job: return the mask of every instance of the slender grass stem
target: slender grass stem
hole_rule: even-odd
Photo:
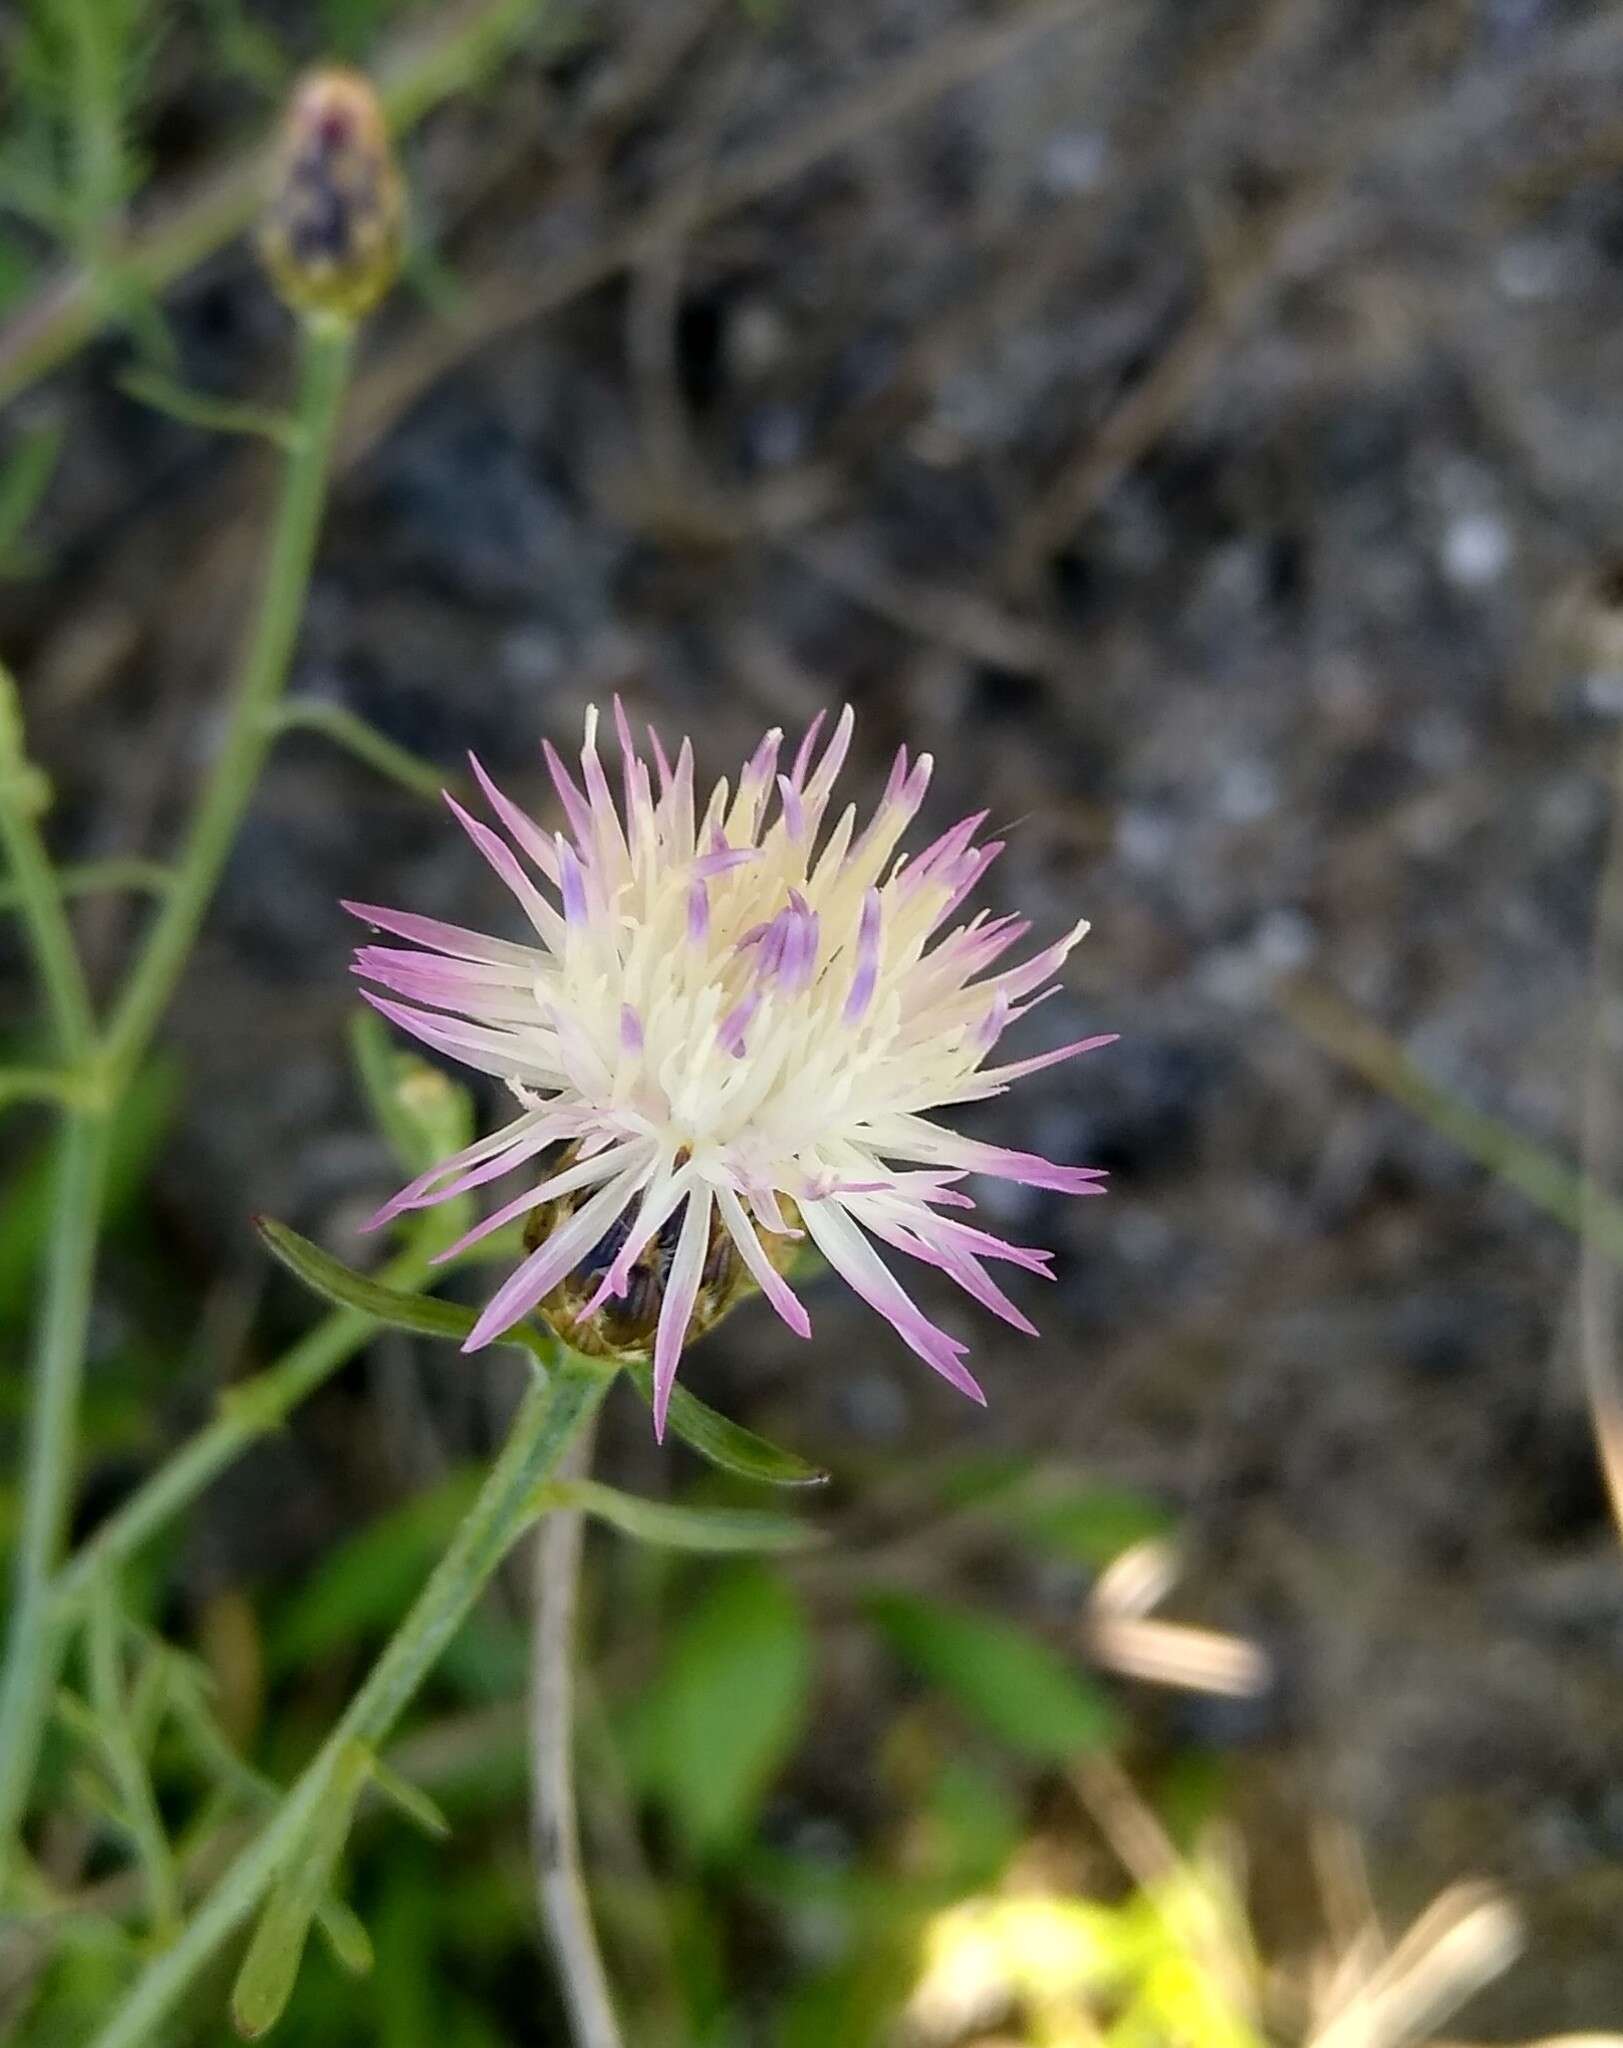
[[[540,1912],[558,1970],[577,2048],[625,2048],[598,1943],[581,1866],[573,1765],[575,1636],[584,1517],[578,1508],[561,1507],[546,1515],[536,1539],[529,1727],[532,1789],[532,1830]],[[589,1469],[594,1430],[582,1430],[559,1469],[559,1479],[583,1478]]]
[[[71,1108],[81,1105],[86,1092],[84,1076],[72,1070],[21,1068],[0,1068],[0,1109],[14,1102],[43,1102]]]
[[[248,645],[227,732],[196,812],[172,881],[110,1024],[105,1055],[114,1077],[127,1077],[137,1065],[180,977],[275,733],[274,713],[286,679],[302,614],[325,495],[331,448],[352,358],[353,330],[347,322],[305,321],[294,445],[289,455],[271,540],[265,586]]]
[[[110,1121],[104,1110],[86,1107],[70,1112],[62,1128],[54,1174],[52,1231],[30,1383],[21,1528],[14,1571],[13,1606],[0,1685],[0,1872],[5,1871],[26,1804],[57,1667],[57,1639],[50,1606],[50,1586],[66,1533],[97,1236],[110,1147]],[[0,667],[0,832],[61,1055],[69,1067],[88,1068],[96,1027],[84,976],[55,877],[33,816],[34,781],[25,756],[20,705],[10,674]]]
[[[59,1663],[60,1639],[51,1597],[53,1577],[66,1532],[98,1229],[110,1147],[110,1120],[103,1114],[84,1113],[69,1117],[60,1139],[44,1299],[32,1372],[24,1469],[22,1524],[15,1569],[13,1613],[0,1689],[0,1871],[7,1867],[25,1809]]]
[[[278,731],[304,730],[320,735],[346,751],[381,776],[426,801],[437,803],[444,789],[460,780],[388,738],[346,707],[319,699],[296,698],[286,701],[278,710],[276,721]]]
[[[101,1750],[117,1792],[121,1818],[144,1879],[153,1933],[161,1940],[172,1939],[181,1922],[181,1899],[177,1871],[147,1769],[136,1742],[127,1707],[119,1637],[120,1621],[115,1583],[109,1572],[96,1585],[86,1637],[91,1697]]]
[[[56,885],[63,900],[83,895],[124,891],[161,896],[171,884],[171,872],[163,863],[137,858],[116,858],[56,869]],[[23,893],[16,881],[0,881],[0,912],[16,911],[23,907]]]
[[[10,871],[7,893],[21,914],[47,1000],[59,1049],[66,1061],[82,1060],[93,1042],[94,1019],[82,968],[63,906],[62,894],[35,821],[36,778],[26,758],[19,694],[8,670],[0,663],[0,835]]]
[[[231,1865],[174,1945],[148,1964],[90,2048],[133,2048],[149,2040],[220,1946],[250,1915],[299,1849],[326,1800],[341,1762],[359,1744],[374,1748],[384,1741],[517,1537],[534,1516],[536,1488],[554,1473],[573,1441],[595,1412],[613,1374],[562,1350],[548,1378],[528,1391],[503,1450],[450,1546],[403,1622],[317,1755],[293,1785],[273,1819]]]
[[[329,457],[353,351],[349,326],[310,323],[304,324],[296,420],[299,437],[288,458],[271,537],[266,581],[223,744],[199,803],[171,885],[101,1045],[57,885],[32,818],[33,781],[25,758],[15,687],[0,673],[0,830],[64,1056],[96,1078],[98,1100],[69,1115],[61,1146],[44,1298],[34,1363],[13,1613],[0,1689],[0,1873],[8,1869],[25,1811],[60,1659],[61,1635],[53,1595],[70,1502],[84,1356],[110,1142],[110,1108],[128,1088],[177,983],[275,732],[271,715],[283,687],[300,620],[326,487]]]

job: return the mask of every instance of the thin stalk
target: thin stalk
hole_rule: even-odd
[[[35,821],[38,782],[26,758],[19,694],[10,672],[0,662],[0,844],[4,845],[10,876],[8,890],[22,916],[48,1004],[59,1049],[67,1062],[82,1060],[93,1042],[94,1018],[80,961],[63,906],[61,892]]]
[[[184,965],[274,732],[270,717],[283,686],[301,615],[324,497],[329,458],[352,353],[349,327],[309,322],[304,325],[297,410],[298,442],[289,455],[271,538],[267,578],[224,742],[199,803],[174,879],[100,1047],[58,891],[28,806],[32,791],[13,685],[0,674],[0,827],[63,1051],[98,1076],[102,1102],[116,1101],[131,1082]],[[33,1375],[13,1618],[0,1690],[0,1871],[6,1870],[23,1818],[59,1664],[61,1643],[53,1605],[53,1578],[62,1550],[75,1463],[78,1409],[110,1138],[110,1116],[98,1105],[70,1118],[61,1148],[45,1295]]]
[[[63,900],[82,895],[122,891],[160,895],[167,889],[172,878],[170,870],[161,863],[137,858],[114,858],[55,870],[58,891]],[[18,883],[0,880],[0,912],[17,910],[22,907],[23,895]]]
[[[88,1092],[84,1076],[72,1070],[25,1068],[0,1068],[0,1109],[14,1102],[52,1103],[62,1107],[74,1108],[82,1105]]]
[[[302,325],[300,379],[295,413],[296,439],[288,457],[271,539],[266,580],[222,747],[210,775],[167,894],[109,1025],[106,1054],[113,1076],[126,1079],[138,1064],[180,977],[275,734],[274,713],[288,672],[304,604],[326,489],[331,450],[353,352],[353,330],[348,323],[309,320]]]
[[[176,1868],[145,1764],[136,1743],[127,1707],[119,1637],[120,1620],[114,1581],[109,1573],[96,1586],[86,1638],[91,1697],[102,1753],[118,1794],[119,1813],[144,1878],[153,1934],[161,1940],[171,1940],[181,1921],[181,1896]]]
[[[345,706],[319,699],[293,698],[279,708],[276,718],[277,731],[308,730],[346,750],[377,774],[421,798],[437,804],[444,789],[458,779],[385,736]]]
[[[573,1768],[575,1636],[584,1517],[578,1508],[558,1508],[545,1517],[536,1538],[529,1730],[532,1786],[532,1838],[541,1917],[552,1949],[571,2022],[575,2048],[625,2048],[594,1928],[581,1864]],[[593,1431],[583,1429],[557,1474],[561,1481],[583,1477],[589,1469]]]
[[[67,1527],[87,1329],[93,1288],[96,1245],[110,1146],[110,1119],[89,1113],[69,1117],[60,1140],[44,1300],[31,1379],[23,1484],[22,1525],[15,1567],[13,1613],[0,1689],[0,1872],[7,1868],[26,1806],[55,1682],[61,1646],[50,1594]]]
[[[527,1392],[505,1447],[450,1546],[403,1622],[317,1755],[288,1792],[274,1818],[232,1864],[174,1945],[150,1962],[90,2048],[134,2048],[149,2038],[226,1939],[248,1917],[299,1850],[335,1779],[339,1766],[358,1743],[372,1749],[381,1745],[535,1510],[536,1489],[552,1475],[604,1396],[613,1374],[561,1350],[550,1374]]]

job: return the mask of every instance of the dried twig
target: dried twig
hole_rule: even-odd
[[[534,1852],[541,1917],[551,1945],[572,2023],[576,2048],[624,2048],[593,1926],[581,1865],[573,1770],[573,1670],[583,1519],[577,1510],[555,1509],[543,1518],[536,1540],[530,1726]],[[590,1462],[590,1433],[577,1441],[560,1479],[580,1478]]]

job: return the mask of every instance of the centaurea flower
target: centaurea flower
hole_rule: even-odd
[[[821,714],[780,770],[781,731],[768,732],[732,786],[723,779],[698,807],[690,741],[671,763],[651,730],[652,776],[616,703],[622,801],[617,805],[598,752],[596,710],[588,711],[579,783],[548,743],[543,749],[568,829],[547,833],[472,765],[501,833],[446,800],[533,927],[523,944],[413,914],[351,903],[347,909],[412,948],[364,945],[355,959],[369,1002],[424,1043],[504,1082],[520,1105],[514,1121],[412,1180],[373,1221],[449,1199],[552,1154],[536,1183],[472,1229],[446,1256],[525,1216],[527,1255],[489,1300],[464,1348],[477,1350],[537,1309],[576,1347],[616,1355],[653,1351],[656,1429],[661,1432],[680,1353],[752,1281],[796,1334],[810,1335],[809,1317],[785,1276],[801,1233],[944,1379],[979,1401],[985,1398],[962,1361],[968,1347],[924,1316],[875,1248],[877,1242],[940,1269],[1009,1324],[1035,1331],[987,1270],[997,1260],[1049,1278],[1050,1253],[1006,1242],[964,1218],[974,1205],[958,1184],[971,1172],[1082,1196],[1102,1192],[1103,1173],[961,1136],[930,1112],[998,1094],[1020,1077],[1111,1041],[1096,1036],[1002,1065],[985,1064],[1004,1031],[1044,998],[1086,921],[1015,967],[997,964],[1030,930],[1025,920],[980,912],[936,937],[1002,848],[975,842],[987,814],[968,816],[910,859],[894,851],[925,796],[932,761],[899,750],[877,810],[860,830],[854,805],[823,830],[854,723],[847,708],[818,754]]]

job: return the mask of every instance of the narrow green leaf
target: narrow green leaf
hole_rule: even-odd
[[[1017,1625],[938,1601],[898,1592],[872,1596],[868,1610],[901,1658],[1001,1742],[1036,1760],[1057,1764],[1113,1741],[1118,1719],[1108,1699],[1043,1642]]]
[[[673,1389],[668,1418],[670,1431],[712,1464],[732,1474],[766,1484],[785,1486],[814,1486],[826,1483],[830,1475],[824,1470],[722,1416],[678,1383]],[[652,1400],[652,1367],[648,1361],[632,1361],[626,1371],[650,1404]]]
[[[383,1324],[419,1334],[455,1340],[464,1339],[476,1324],[475,1311],[430,1295],[406,1293],[362,1275],[325,1253],[301,1235],[271,1218],[257,1217],[254,1225],[270,1252],[311,1290],[336,1306],[358,1310]],[[526,1322],[509,1330],[497,1341],[526,1351],[540,1367],[550,1367],[557,1353],[556,1339]]]
[[[703,1553],[775,1553],[805,1548],[823,1540],[823,1533],[807,1523],[766,1511],[717,1507],[692,1507],[642,1498],[598,1482],[587,1480],[555,1485],[547,1490],[551,1504],[576,1507],[638,1540],[670,1548]]]
[[[316,1904],[293,1882],[285,1882],[274,1889],[259,1921],[232,1990],[231,2013],[236,2031],[253,2040],[269,2031],[284,2011],[296,1982]]]
[[[352,755],[366,767],[421,800],[437,806],[447,788],[461,789],[460,779],[396,743],[345,706],[324,700],[295,698],[284,701],[275,714],[278,732],[304,730],[317,734]]]
[[[380,1283],[350,1269],[283,1224],[263,1217],[255,1219],[259,1234],[273,1255],[310,1289],[335,1305],[356,1309],[385,1324],[425,1335],[461,1340],[471,1331],[477,1318],[472,1310],[426,1295],[409,1294]]]
[[[359,1978],[371,1975],[375,1960],[373,1945],[364,1924],[346,1902],[330,1895],[316,1908],[315,1923],[335,1961],[348,1975]]]
[[[370,1773],[372,1784],[406,1818],[431,1839],[444,1840],[452,1834],[451,1823],[438,1805],[425,1791],[374,1756]]]
[[[631,1760],[644,1790],[666,1808],[691,1853],[702,1855],[733,1849],[752,1830],[767,1792],[795,1746],[810,1711],[813,1639],[800,1605],[782,1579],[757,1566],[729,1570],[684,1617],[663,1668],[652,1686],[639,1698],[629,1729]]]
[[[261,2037],[279,2020],[294,1989],[313,1919],[329,1902],[327,1896],[331,1875],[347,1837],[356,1802],[369,1769],[370,1755],[360,1744],[351,1744],[339,1761],[329,1793],[308,1835],[291,1852],[291,1867],[270,1894],[234,1984],[231,1999],[232,2021],[238,2032],[250,2039]]]
[[[120,387],[132,398],[179,421],[212,432],[265,438],[285,450],[293,448],[297,438],[297,425],[290,415],[247,403],[229,401],[183,386],[174,378],[155,368],[136,368],[119,377]]]

